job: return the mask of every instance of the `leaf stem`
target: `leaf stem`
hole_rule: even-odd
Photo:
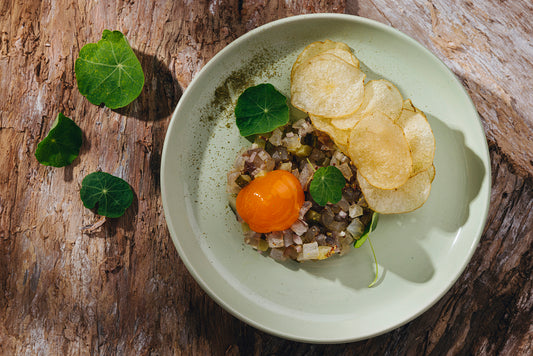
[[[316,171],[316,170],[312,163],[311,162],[307,156],[306,159],[309,164],[313,170],[315,173]]]
[[[374,286],[378,279],[378,264],[374,249],[373,250],[373,246],[369,237],[367,239],[370,245],[371,249],[374,259],[376,267],[375,276],[374,280],[368,285],[368,288],[370,288]]]

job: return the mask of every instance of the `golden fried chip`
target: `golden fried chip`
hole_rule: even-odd
[[[330,137],[337,146],[343,153],[347,154],[348,150],[348,145],[349,131],[345,130],[340,130],[331,125],[330,120],[331,119],[310,115],[310,119],[313,125],[316,129],[325,133],[330,136]]]
[[[355,66],[359,68],[359,62],[358,60],[349,49],[334,48],[325,51],[320,54],[332,54]]]
[[[351,129],[365,116],[377,112],[381,112],[394,121],[399,117],[402,110],[403,99],[398,89],[389,81],[381,79],[382,80],[373,80],[365,84],[363,102],[356,112],[345,117],[333,119],[331,124],[340,129]]]
[[[365,74],[356,67],[331,54],[319,54],[296,67],[291,82],[291,102],[293,106],[311,115],[333,118],[344,116],[355,112],[362,103],[364,95],[364,82]]]
[[[348,144],[348,148],[349,156],[358,170],[368,181],[372,185],[381,189],[394,189],[399,187],[404,184],[411,175],[412,171],[412,159],[408,142],[401,127],[397,125],[385,115],[379,112],[376,112],[361,119],[356,126],[352,129]]]
[[[413,102],[409,99],[407,99],[403,101],[403,109],[409,110],[415,112],[417,110],[412,103]]]
[[[396,122],[403,130],[411,151],[413,163],[413,170],[412,174],[416,174],[429,168],[433,162],[435,151],[435,139],[431,128],[424,114],[420,111],[415,112],[410,110],[404,109]]]
[[[428,174],[431,182],[433,182],[434,179],[436,174],[436,170],[434,164],[432,164],[428,169]]]
[[[414,210],[423,205],[428,198],[431,188],[430,172],[427,170],[419,173],[408,179],[406,183],[396,189],[388,190],[379,189],[373,186],[358,172],[357,177],[359,185],[367,203],[370,208],[375,211],[382,214],[391,214],[406,213]]]
[[[353,54],[349,46],[341,42],[337,42],[329,40],[324,41],[320,41],[314,42],[310,44],[300,53],[292,67],[291,74],[291,78],[292,78],[295,68],[304,62],[319,54],[329,51],[335,51],[333,52],[327,52],[336,55],[354,66],[359,67],[359,62],[357,58]]]

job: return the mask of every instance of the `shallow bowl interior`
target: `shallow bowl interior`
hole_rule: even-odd
[[[431,53],[415,41],[394,29],[367,19],[346,15],[321,14],[292,17],[265,25],[239,38],[214,57],[195,78],[181,98],[170,123],[164,145],[161,169],[161,185],[164,210],[170,233],[182,260],[202,288],[224,308],[242,320],[269,333],[299,341],[333,343],[359,340],[383,333],[403,324],[424,312],[447,291],[463,271],[478,243],[487,215],[490,192],[490,166],[486,140],[476,111],[468,95],[452,73]],[[429,200],[423,207],[409,214],[382,217],[372,239],[380,267],[379,281],[374,288],[366,288],[374,277],[373,258],[368,244],[342,257],[300,264],[293,262],[280,263],[265,257],[244,245],[240,227],[226,201],[226,174],[240,149],[250,143],[238,135],[232,109],[237,97],[246,87],[266,81],[288,96],[291,65],[300,51],[310,42],[327,39],[345,42],[353,49],[369,79],[385,78],[395,84],[403,95],[425,112],[434,131],[437,147],[435,159],[436,175]]]

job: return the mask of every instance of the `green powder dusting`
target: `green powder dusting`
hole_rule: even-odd
[[[205,109],[206,114],[202,115],[201,120],[211,122],[215,121],[218,116],[231,105],[233,105],[232,101],[233,97],[237,96],[241,93],[248,87],[255,85],[254,78],[263,76],[268,78],[276,75],[276,69],[272,66],[274,58],[279,58],[279,53],[272,49],[263,48],[241,67],[233,72],[225,79],[223,83],[216,88],[212,99]]]

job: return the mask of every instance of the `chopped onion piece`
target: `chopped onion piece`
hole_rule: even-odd
[[[304,217],[308,211],[309,211],[312,206],[312,203],[309,201],[305,201],[302,206],[299,213],[299,219],[304,219]]]
[[[237,178],[242,174],[239,172],[232,172],[228,174],[227,179],[228,183],[227,185],[227,189],[228,193],[234,194],[238,193],[241,189],[237,184],[236,182]]]
[[[306,164],[302,170],[299,177],[299,180],[301,184],[304,191],[307,191],[314,174],[314,171],[312,167],[308,164]]]
[[[270,252],[270,257],[274,259],[279,261],[283,261],[286,260],[286,256],[284,256],[284,249],[278,248],[272,248]]]
[[[303,241],[307,242],[311,242],[315,240],[316,236],[320,233],[320,229],[317,226],[313,225],[308,229],[306,233],[302,235],[302,237]]]
[[[294,123],[293,126],[294,128],[298,129],[298,136],[303,137],[309,133],[313,132],[314,130],[313,126],[306,120],[305,119],[301,119]]]
[[[253,176],[255,178],[260,177],[266,175],[267,171],[266,171],[262,169],[258,168],[251,172],[251,176]]]
[[[272,145],[276,146],[280,146],[282,143],[282,131],[278,128],[276,128],[272,133],[271,138],[270,136],[269,141]]]
[[[287,133],[286,137],[282,139],[282,144],[290,150],[294,150],[301,146],[300,139],[300,138],[292,133],[288,132],[290,133]],[[289,134],[292,134],[290,137]]]
[[[356,204],[352,204],[349,209],[349,214],[350,218],[354,218],[363,215],[363,208],[360,206]]]
[[[340,232],[346,229],[347,225],[347,222],[343,221],[336,221],[336,220],[332,222],[327,226],[332,232]]]
[[[234,164],[234,170],[240,172],[243,170],[244,170],[246,159],[246,157],[242,154],[238,156]]]
[[[293,240],[293,233],[290,229],[282,232],[283,235],[284,245],[286,247],[293,245],[294,241]]]
[[[336,150],[333,155],[333,158],[337,159],[339,162],[344,163],[349,161],[349,158],[340,151],[338,150]]]
[[[339,202],[337,204],[344,212],[348,212],[349,210],[350,205],[343,196]]]
[[[357,218],[356,218],[347,226],[346,230],[354,239],[359,238],[363,234],[365,227],[363,223]]]
[[[244,242],[249,245],[256,249],[258,249],[259,244],[261,239],[261,234],[257,233],[253,231],[249,230],[250,231],[245,232],[245,235]]]
[[[348,163],[345,162],[343,163],[337,167],[341,172],[346,180],[350,181],[352,179],[353,175],[352,171]]]
[[[272,155],[272,158],[277,162],[281,161],[285,161],[289,159],[289,155],[286,147],[282,146],[277,146],[279,147],[276,147]]]
[[[301,120],[296,121],[292,126],[297,129],[301,128],[308,122],[304,119],[299,119]]]
[[[284,256],[294,260],[296,260],[298,256],[298,252],[296,249],[295,245],[291,245],[284,249]]]
[[[308,224],[304,221],[300,219],[297,219],[290,228],[296,235],[300,236],[304,234],[308,229]]]
[[[317,258],[318,260],[322,260],[327,258],[331,256],[334,252],[334,248],[330,246],[318,246],[318,249],[319,253]]]
[[[349,160],[349,158],[343,154],[343,153],[338,150],[336,150],[333,155],[331,159],[330,165],[337,166],[341,165],[343,163],[347,163]]]
[[[277,232],[272,232],[266,235],[266,237],[269,247],[273,248],[282,247],[284,246],[284,239],[282,233],[279,231],[275,231]]]
[[[258,152],[257,156],[262,159],[264,163],[260,165],[263,166],[264,164],[264,168],[266,171],[270,171],[274,169],[275,163],[275,162],[268,152],[264,151],[266,150],[262,150]]]
[[[284,162],[286,163],[281,163],[279,167],[280,170],[284,170],[290,172],[291,172],[292,168],[292,163],[290,162]]]
[[[248,158],[247,161],[251,163],[253,162],[257,154],[257,151],[255,150],[254,149]]]
[[[315,240],[315,242],[303,244],[302,249],[302,255],[300,260],[318,259],[319,255],[318,243]]]

